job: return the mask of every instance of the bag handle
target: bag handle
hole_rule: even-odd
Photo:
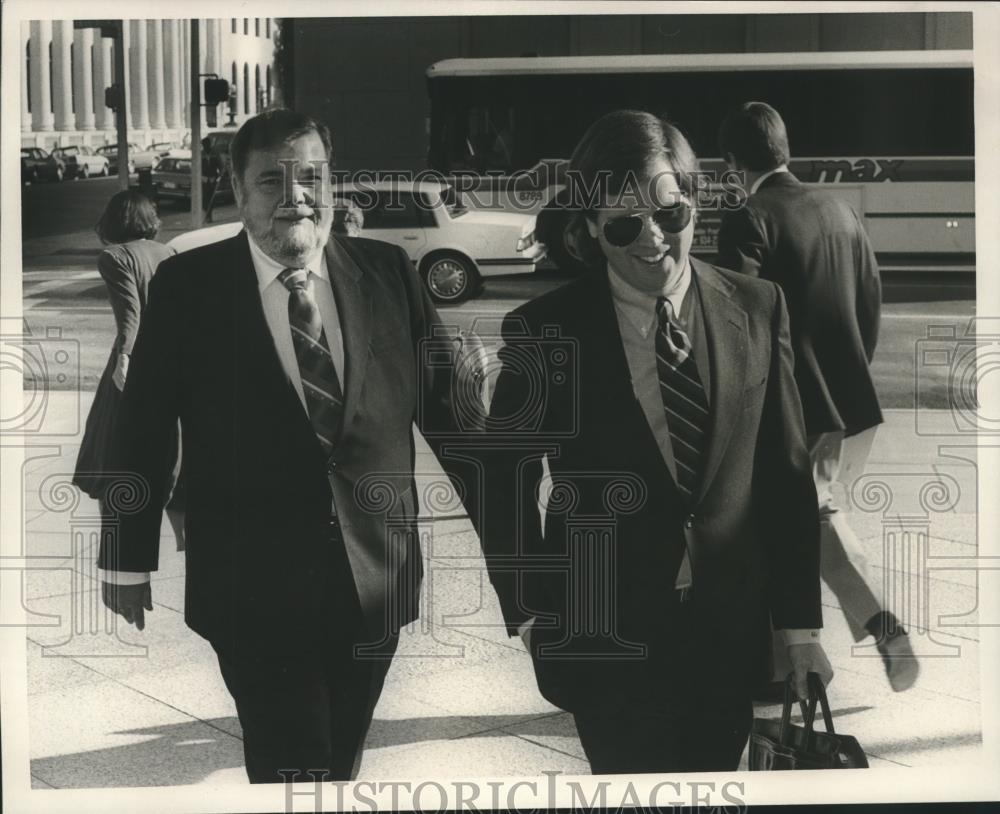
[[[810,699],[814,698],[818,700],[822,713],[826,730],[830,735],[835,734],[833,719],[824,685],[818,674],[814,672],[807,673],[807,679],[809,686]]]
[[[797,701],[803,718],[807,745],[811,744],[814,726],[816,709],[818,701],[822,713],[826,731],[830,734],[835,734],[831,711],[823,684],[818,674],[814,672],[807,673],[808,699]],[[784,701],[779,729],[779,741],[784,745],[790,745],[790,722],[792,705],[794,700],[793,686],[794,672],[790,672],[787,676],[785,682]]]

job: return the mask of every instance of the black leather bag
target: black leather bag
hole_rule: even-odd
[[[824,685],[816,673],[808,673],[809,702],[799,702],[804,721],[801,727],[790,722],[793,701],[792,676],[786,678],[784,704],[780,721],[755,718],[751,730],[749,750],[749,769],[755,771],[861,768],[868,768],[868,761],[862,748],[854,737],[835,733]],[[817,703],[821,708],[826,731],[818,732],[813,729]]]

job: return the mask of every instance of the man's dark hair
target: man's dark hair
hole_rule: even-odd
[[[112,196],[94,230],[103,244],[118,244],[140,239],[154,239],[160,227],[160,220],[153,202],[142,193],[134,189],[120,191]]]
[[[607,203],[598,199],[605,196],[612,200],[621,194],[629,176],[641,177],[650,164],[660,158],[664,159],[674,173],[680,190],[692,200],[696,194],[698,164],[696,155],[681,131],[665,119],[645,111],[619,110],[604,115],[590,126],[573,152],[567,174],[572,214],[566,227],[565,238],[586,265],[596,267],[604,261],[598,241],[589,236],[585,220],[594,216],[593,209]],[[596,191],[598,200],[592,195]]]
[[[230,152],[234,178],[241,180],[247,165],[250,151],[270,149],[313,132],[321,138],[328,160],[332,154],[332,143],[329,129],[323,124],[308,116],[288,109],[273,109],[250,118],[239,129],[231,141]]]
[[[765,102],[746,102],[730,112],[721,124],[718,137],[719,145],[724,158],[731,154],[740,165],[752,172],[766,172],[788,162],[790,154],[785,124],[777,111]]]

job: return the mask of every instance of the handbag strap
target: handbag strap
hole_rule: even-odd
[[[821,710],[826,730],[829,734],[835,734],[832,716],[824,686],[818,674],[814,672],[807,673],[808,699],[798,701],[803,720],[807,748],[811,748],[817,703]],[[779,730],[779,741],[784,745],[789,745],[790,741],[791,711],[794,698],[793,687],[794,672],[790,672],[785,681],[784,701]]]
[[[779,728],[779,741],[784,745],[790,745],[790,722],[792,706],[795,701],[793,689],[794,672],[790,672],[787,676],[784,685],[784,698],[781,718]],[[802,717],[808,722],[807,731],[811,733],[812,722],[815,712],[815,705],[814,703],[810,714],[805,701],[799,700],[798,703]]]
[[[822,713],[826,730],[830,734],[835,734],[833,719],[824,685],[818,674],[814,672],[807,673],[809,688],[810,699],[814,698],[818,700]]]

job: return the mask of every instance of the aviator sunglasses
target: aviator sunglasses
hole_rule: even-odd
[[[623,248],[634,242],[642,232],[644,227],[645,213],[612,218],[605,222],[603,229],[604,236],[609,244],[618,248]],[[690,222],[692,213],[691,205],[683,200],[652,210],[652,218],[665,233],[676,234],[684,230]]]

